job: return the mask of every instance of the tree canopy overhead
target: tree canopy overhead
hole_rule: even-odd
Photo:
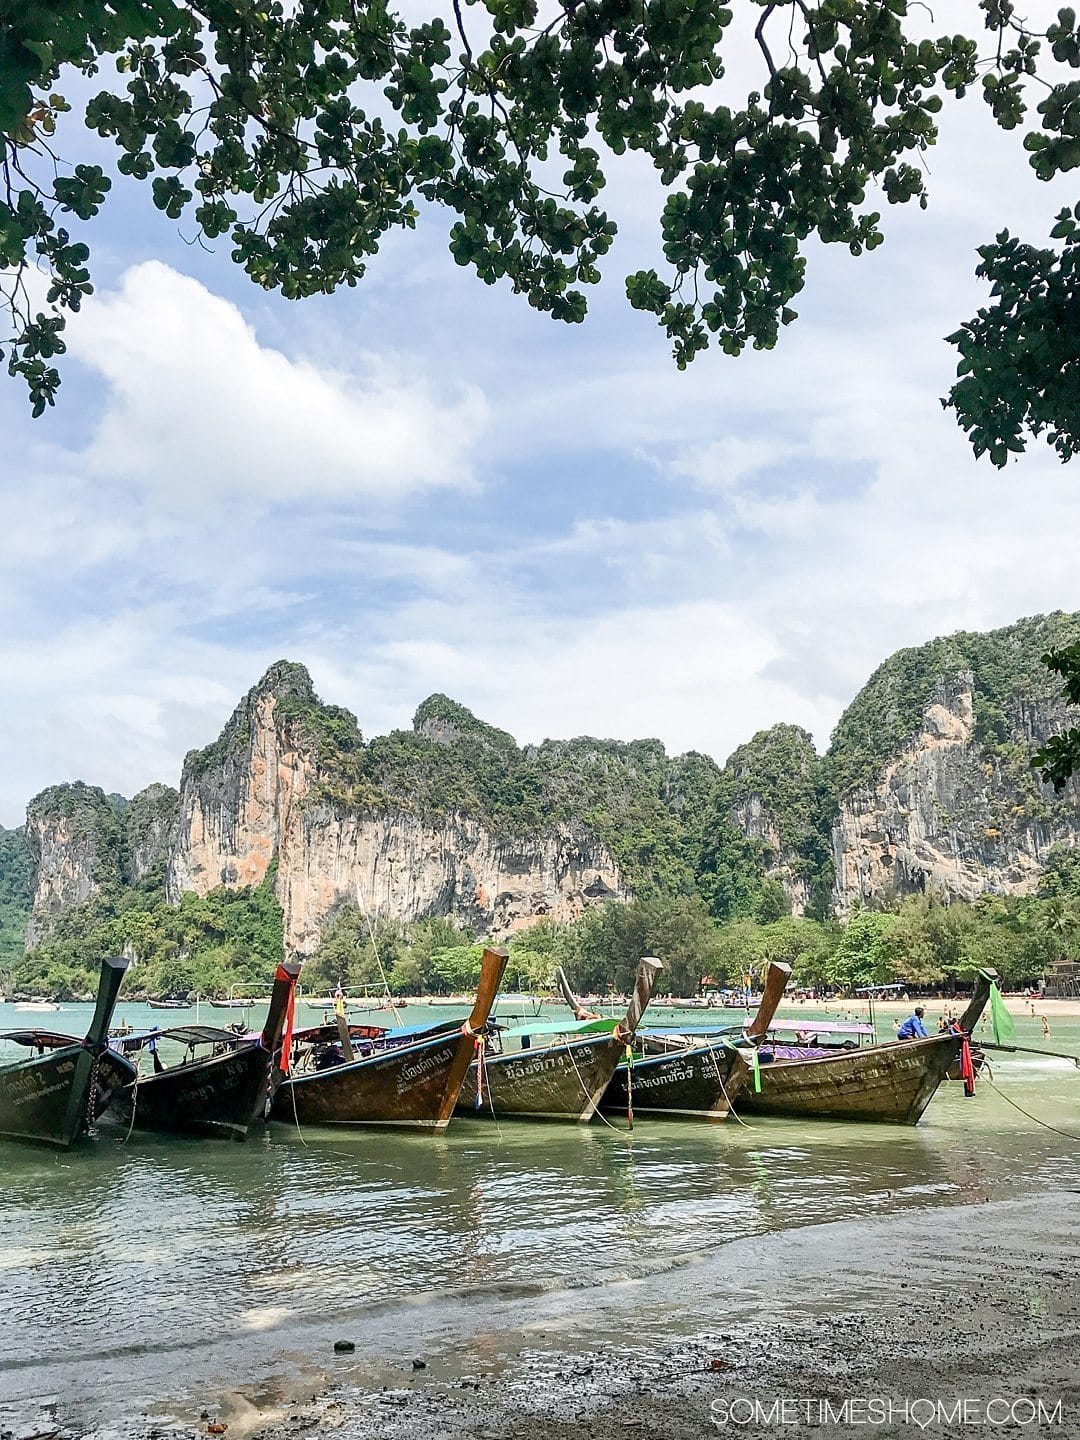
[[[150,183],[155,206],[209,242],[227,236],[232,256],[258,284],[295,298],[358,283],[389,230],[414,227],[423,204],[448,212],[450,253],[488,284],[501,280],[561,321],[580,321],[617,227],[598,202],[609,166],[628,150],[647,155],[667,193],[659,219],[666,267],[626,277],[629,304],[657,317],[682,368],[714,340],[726,353],[773,346],[804,283],[806,243],[813,237],[860,253],[883,243],[880,202],[927,204],[921,155],[935,143],[943,97],[981,96],[1002,129],[1020,131],[1036,176],[1045,180],[1080,164],[1080,54],[1080,28],[1072,8],[1040,31],[1027,26],[1010,0],[967,0],[964,33],[935,36],[927,7],[896,0],[620,0],[450,0],[419,21],[376,0],[111,0],[109,6],[60,0],[0,0],[0,267],[11,329],[5,352],[10,374],[25,379],[36,415],[55,400],[65,317],[92,290],[88,248],[78,230],[107,204],[111,176],[58,144],[65,78],[75,71],[109,80],[85,107],[86,126],[117,145],[117,171]],[[1080,448],[1076,409],[1078,209],[1062,213],[1046,249],[1003,233],[980,250],[979,272],[992,284],[992,302],[950,337],[960,352],[958,379],[947,400],[978,453],[998,464],[1042,433],[1064,459]],[[725,58],[748,47],[758,72],[732,102]],[[48,272],[47,303],[39,310],[23,281],[28,263]]]

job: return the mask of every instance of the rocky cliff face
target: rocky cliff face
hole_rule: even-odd
[[[131,879],[138,880],[151,873],[157,866],[167,863],[176,848],[179,832],[179,793],[171,787],[158,783],[148,787],[134,796],[127,811],[126,822]]]
[[[1064,705],[1051,698],[1013,697],[1007,713],[1009,743],[988,745],[977,736],[975,682],[970,670],[936,683],[919,728],[870,784],[860,786],[841,801],[832,833],[835,908],[844,916],[855,902],[932,889],[969,900],[982,893],[1017,894],[1034,890],[1052,844],[1074,845],[1080,837],[1080,790],[1073,781],[1061,797],[1040,782],[1028,764],[1028,755],[1069,720]]]
[[[814,868],[812,863],[819,798],[821,763],[809,734],[797,726],[779,725],[755,735],[751,741],[736,750],[725,765],[719,791],[728,817],[739,833],[756,848],[764,878],[776,881],[782,886],[793,916],[804,916],[811,902]]]
[[[474,932],[503,938],[545,916],[561,922],[577,918],[589,904],[628,897],[615,862],[594,839],[568,826],[517,841],[496,836],[485,826],[464,815],[451,815],[439,824],[401,813],[367,816],[343,814],[323,805],[306,809],[283,838],[278,888],[286,919],[286,934],[298,953],[313,951],[326,918],[343,904],[354,904],[364,913],[409,921],[435,915],[452,916]]]
[[[55,917],[109,886],[122,886],[164,867],[168,897],[272,882],[284,909],[287,945],[309,955],[337,907],[356,904],[370,915],[408,921],[436,915],[455,917],[474,932],[503,937],[545,915],[562,922],[607,899],[698,890],[718,916],[754,909],[763,878],[779,881],[795,915],[833,905],[842,916],[857,902],[931,888],[963,898],[1033,889],[1052,845],[1080,841],[1080,788],[1057,797],[1031,770],[1028,757],[1050,734],[1075,723],[1039,659],[1048,647],[1080,638],[1080,616],[1051,615],[985,634],[960,634],[895,654],[878,669],[841,718],[828,753],[819,758],[806,731],[779,724],[737,749],[722,770],[706,755],[668,756],[659,740],[620,742],[586,737],[526,747],[442,695],[420,705],[412,728],[365,742],[351,713],[319,702],[304,667],[279,661],[241,702],[216,742],[186,758],[180,789],[152,785],[129,803],[82,784],[52,787],[30,803],[26,831],[34,894],[27,946],[46,938]]]
[[[120,878],[120,836],[122,825],[117,808],[101,789],[78,782],[49,788],[31,801],[27,811],[26,842],[30,855],[33,879],[33,902],[27,930],[27,949],[48,937],[56,916],[88,900],[103,886]]]
[[[219,886],[259,885],[276,860],[275,886],[284,911],[286,945],[301,955],[313,951],[328,917],[346,903],[369,914],[409,921],[437,914],[457,918],[477,932],[502,937],[546,914],[559,921],[575,917],[589,904],[628,895],[614,858],[581,828],[566,824],[515,839],[474,817],[454,811],[438,816],[414,813],[376,793],[363,768],[363,741],[350,716],[320,706],[303,667],[282,664],[274,667],[241,703],[216,745],[187,757],[180,791],[178,836],[167,870],[168,895],[175,901],[185,890],[203,894]],[[416,734],[438,746],[456,743],[460,731],[445,718],[426,716]]]

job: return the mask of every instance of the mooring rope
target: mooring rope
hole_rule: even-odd
[[[749,1126],[741,1118],[735,1110],[732,1102],[727,1093],[717,1060],[715,1048],[710,1046],[710,1056],[723,1097],[728,1107],[728,1115],[745,1128],[754,1128]]]
[[[569,1057],[583,1094],[587,1100],[591,1100],[591,1094],[585,1085],[577,1066],[571,1045],[567,1043],[564,1047]],[[601,1101],[597,1101],[592,1114],[600,1117],[601,1121],[618,1134],[625,1134],[620,1129],[607,1119],[600,1107],[602,1096]]]
[[[387,974],[383,966],[379,952],[372,921],[365,902],[361,881],[357,877],[356,888],[359,909],[368,929],[373,954],[383,982],[386,998],[398,1026],[402,1024],[400,1014],[395,1004]]]
[[[504,1138],[495,1108],[488,1065],[486,1044],[481,1043],[477,1062],[478,1068],[478,1084],[486,1085],[488,1102],[492,1118],[494,1123],[500,1143]]]
[[[1043,1127],[1060,1136],[1080,1143],[1080,1136],[1061,1129],[1031,1114],[1005,1093],[993,1080],[992,1075],[987,1075],[987,1082],[997,1094],[1014,1108],[1034,1123]]]
[[[135,1123],[139,1084],[141,1067],[142,1052],[140,1049],[136,1055],[136,1077],[132,1085],[131,1117],[127,1133],[121,1143],[125,1146],[130,1139]]]

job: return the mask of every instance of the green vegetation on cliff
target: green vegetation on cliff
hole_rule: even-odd
[[[806,885],[810,914],[825,914],[832,876],[828,829],[831,822],[821,760],[808,733],[798,726],[779,724],[757,734],[728,758],[718,783],[714,809],[701,853],[701,888],[718,918],[746,914],[765,920],[779,918],[791,908],[777,874]]]
[[[125,993],[154,995],[193,992],[205,994],[266,994],[283,951],[282,911],[273,891],[273,874],[258,888],[214,891],[204,897],[185,894],[176,908],[166,902],[161,870],[134,885],[103,892],[60,916],[48,940],[10,964],[12,989],[70,998],[94,993],[99,962],[108,954],[131,953],[137,958],[125,984]]]
[[[0,827],[0,995],[6,989],[12,963],[21,957],[32,898],[30,883],[31,862],[23,827],[11,830]]]
[[[839,799],[873,780],[920,728],[924,711],[931,702],[938,686],[971,674],[976,736],[992,754],[1003,750],[1015,740],[1016,701],[1057,697],[1060,687],[1041,662],[1046,650],[1080,638],[1080,614],[1057,613],[1031,617],[991,632],[961,632],[894,653],[874,673],[843,714],[835,730],[826,760],[829,786]]]
[[[669,757],[659,740],[624,742],[584,737],[520,748],[508,733],[480,722],[464,707],[436,694],[418,708],[412,731],[397,731],[369,742],[363,773],[379,803],[438,821],[453,813],[476,819],[508,838],[527,839],[559,825],[573,825],[605,846],[618,862],[627,882],[640,894],[693,892],[705,820],[719,775],[717,764],[701,754]]]
[[[273,716],[279,748],[307,760],[314,785],[307,806],[363,814],[403,812],[437,825],[451,817],[479,824],[523,852],[560,828],[584,848],[603,845],[614,857],[636,901],[621,911],[592,910],[564,934],[542,924],[513,943],[525,976],[538,974],[558,948],[591,975],[602,962],[625,967],[633,948],[682,929],[684,980],[741,964],[764,934],[797,950],[802,965],[838,981],[844,976],[949,974],[970,961],[975,934],[992,950],[1006,934],[1016,956],[1031,957],[1025,907],[1063,897],[1049,894],[984,912],[919,895],[901,915],[854,922],[843,945],[829,926],[833,828],[840,799],[876,778],[921,728],[927,705],[971,685],[975,713],[976,787],[983,805],[971,843],[1004,846],[1018,826],[1053,821],[1060,836],[1068,802],[1041,789],[1028,761],[1035,740],[1062,712],[1055,682],[1040,662],[1045,650],[1080,636],[1080,616],[1057,613],[981,635],[964,632],[897,653],[877,670],[840,719],[828,755],[819,758],[808,733],[792,725],[774,725],[737,749],[722,768],[702,753],[669,756],[659,739],[623,741],[583,737],[524,746],[444,695],[432,695],[418,708],[412,727],[366,742],[350,711],[321,704],[303,665],[279,661],[239,704],[216,743],[187,757],[184,777],[225,813],[245,783],[257,725]],[[185,897],[179,909],[191,932],[171,929],[159,879],[133,883],[134,855],[143,867],[167,846],[180,811],[177,791],[153,785],[129,803],[84,784],[47,789],[30,804],[40,838],[78,846],[98,892],[90,906],[64,917],[54,936],[19,968],[21,986],[30,988],[33,974],[53,973],[60,988],[82,983],[75,938],[82,925],[88,950],[130,943],[149,966],[145,988],[212,988],[261,983],[250,968],[280,950],[280,917],[265,892],[237,892],[242,902]],[[474,937],[435,917],[417,926],[381,927],[384,966],[398,988],[440,987],[475,962]],[[328,986],[343,974],[355,985],[381,980],[370,942],[344,912],[326,930],[316,972]],[[0,945],[11,951],[26,915],[27,853],[16,832],[0,832]],[[814,930],[791,919],[791,895],[824,927]],[[1073,895],[1073,878],[1062,861],[1046,880]],[[1022,961],[1004,957],[1003,973]]]

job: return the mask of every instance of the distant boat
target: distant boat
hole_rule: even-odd
[[[544,998],[527,992],[506,992],[499,995],[493,1012],[496,1017],[517,1014],[524,1016],[537,1016],[541,1014],[544,1006]]]
[[[116,955],[102,962],[94,1013],[84,1039],[40,1031],[9,1031],[0,1038],[38,1052],[30,1057],[0,1066],[0,1137],[45,1145],[65,1150],[98,1119],[110,1103],[117,1089],[136,1074],[130,1063],[108,1048],[108,1030],[128,960]]]
[[[266,1022],[260,1036],[199,1025],[146,1031],[114,1041],[126,1055],[144,1050],[153,1054],[153,1073],[140,1077],[123,1091],[118,1101],[125,1121],[139,1128],[245,1139],[250,1125],[264,1115],[271,1088],[273,1060],[278,1053],[300,966],[292,961],[278,966]],[[181,1045],[184,1058],[174,1065],[164,1065],[157,1050],[161,1041]]]
[[[249,1009],[258,1004],[266,1003],[265,999],[231,998],[222,1000],[216,999],[211,999],[207,1002],[211,1008],[220,1009]]]
[[[184,1010],[193,1008],[192,1002],[183,999],[169,998],[155,1000],[151,999],[146,1002],[149,1008],[161,1010]]]
[[[59,1003],[42,999],[14,1003],[14,1009],[23,1012],[58,1012],[61,1008]]]
[[[391,1008],[391,1004],[389,1000],[362,999],[354,1000],[344,997],[343,1003],[346,1011],[354,1013],[365,1013],[384,1010]],[[339,1003],[334,997],[324,999],[304,999],[303,1003],[313,1010],[334,1011]]]

